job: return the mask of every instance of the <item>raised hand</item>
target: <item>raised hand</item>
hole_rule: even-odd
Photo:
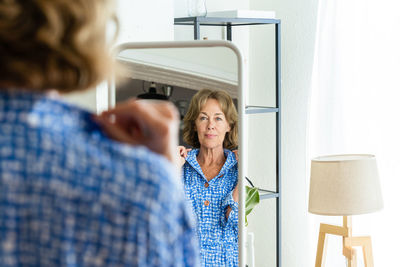
[[[179,125],[178,113],[173,104],[165,101],[143,100],[137,100],[135,99],[124,102],[94,118],[102,127],[109,137],[118,141],[134,145],[144,145],[154,152],[164,156],[179,168],[179,163],[176,151],[178,140],[178,123]]]
[[[181,167],[183,166],[186,160],[186,159],[188,152],[192,150],[192,149],[185,148],[184,146],[179,146],[177,147],[178,155],[178,159],[179,165],[177,166]]]

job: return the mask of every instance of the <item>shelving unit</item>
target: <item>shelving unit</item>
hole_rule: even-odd
[[[232,42],[232,27],[258,25],[275,25],[275,107],[257,106],[246,106],[246,115],[269,113],[275,113],[276,119],[276,124],[275,128],[276,134],[276,191],[261,189],[259,191],[261,200],[276,199],[276,267],[282,267],[281,252],[281,200],[282,196],[281,183],[281,21],[277,19],[249,18],[231,18],[209,17],[183,17],[179,18],[175,18],[174,21],[175,25],[179,25],[194,26],[194,39],[199,41],[201,26],[217,26],[226,27],[226,39]]]

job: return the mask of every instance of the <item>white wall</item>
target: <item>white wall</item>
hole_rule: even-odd
[[[207,0],[206,3],[208,12],[225,10],[242,9],[248,9],[249,7],[249,0]],[[174,13],[175,17],[186,17],[188,16],[187,7],[188,0],[174,0]]]
[[[219,0],[207,1],[209,11],[237,9],[275,10],[278,18],[282,19],[282,130],[283,134],[282,145],[283,158],[282,167],[282,202],[283,206],[282,213],[282,259],[284,267],[297,267],[312,266],[315,250],[308,245],[315,240],[309,240],[308,227],[307,198],[308,186],[306,145],[307,135],[308,106],[311,89],[311,77],[317,16],[318,0],[305,1],[295,1],[283,0],[279,1],[265,0],[233,1]],[[250,69],[249,82],[250,93],[248,103],[254,105],[274,105],[274,95],[271,89],[274,85],[273,39],[273,28],[265,26],[242,27],[243,33],[233,33],[234,41],[244,53],[245,61]],[[250,130],[249,140],[261,140],[258,142],[248,141],[249,150],[254,152],[250,156],[249,176],[254,180],[256,186],[270,188],[274,186],[274,148],[272,144],[274,140],[274,119],[267,115],[261,115],[249,121]],[[248,231],[255,231],[256,259],[256,266],[274,266],[274,260],[275,251],[274,246],[275,238],[274,227],[275,205],[274,201],[263,201],[249,217],[249,224]],[[193,39],[193,28],[186,26],[175,26],[175,40]],[[201,38],[206,36],[210,39],[224,38],[224,32],[217,29],[201,29]],[[186,17],[186,0],[175,0],[175,17]]]
[[[117,14],[120,21],[120,34],[117,43],[129,42],[152,41],[168,41],[173,40],[173,0],[148,0],[144,1],[140,0],[119,0],[117,3]],[[102,105],[98,102],[106,102],[107,96],[104,85],[97,87],[97,95],[96,92],[96,88],[87,91],[83,93],[76,93],[65,96],[64,99],[68,101],[95,112],[97,108],[97,105]]]
[[[242,9],[249,9],[249,0],[214,0],[212,1],[208,0],[206,3],[208,12],[225,10]],[[249,47],[249,32],[248,27],[233,27],[232,32],[232,38],[234,43],[238,46],[242,53],[244,58],[245,62],[247,62]],[[209,40],[226,40],[226,31],[225,27],[221,27],[203,26],[200,30],[200,39],[206,38]],[[174,40],[193,40],[193,26],[184,26],[178,25],[174,27]],[[174,0],[174,17],[188,17],[187,4],[188,0]]]
[[[309,240],[308,226],[307,199],[308,190],[306,137],[307,133],[308,107],[311,90],[311,78],[317,17],[318,0],[304,1],[296,1],[282,0],[278,1],[266,0],[250,0],[250,9],[263,10],[275,10],[277,17],[282,20],[282,157],[282,246],[282,262],[284,267],[295,267],[314,266],[313,256],[316,251],[308,245],[316,240]],[[258,28],[250,31],[250,99],[250,104],[273,104],[262,99],[273,99],[272,89],[274,85],[273,66],[273,54],[266,52],[273,50],[272,30],[263,28]],[[273,223],[266,221],[266,217],[274,216],[274,205],[269,203],[251,217],[252,228],[264,232],[272,228]],[[271,257],[272,250],[270,241],[258,240],[256,232],[256,266],[272,266],[264,263],[263,257]],[[268,127],[254,123],[249,126],[254,129],[249,135],[249,140],[254,140],[253,136]],[[257,149],[257,144],[249,142],[249,149]],[[273,160],[272,156],[269,152],[266,156],[266,162]],[[271,140],[272,134],[265,134]],[[270,170],[266,169],[265,173],[270,174]],[[268,143],[265,142],[264,147],[268,147]]]
[[[144,1],[140,0],[119,0],[117,12],[121,25],[119,43],[131,41],[165,41],[173,39],[173,0],[148,0]]]

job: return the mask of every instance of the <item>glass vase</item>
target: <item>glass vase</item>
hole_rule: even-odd
[[[188,0],[188,14],[190,17],[201,16],[206,16],[207,14],[206,0]]]

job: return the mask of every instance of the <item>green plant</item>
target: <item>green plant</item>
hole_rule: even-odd
[[[246,192],[245,212],[245,224],[246,228],[248,226],[247,215],[250,214],[253,209],[260,201],[258,188],[254,187],[245,186]]]

